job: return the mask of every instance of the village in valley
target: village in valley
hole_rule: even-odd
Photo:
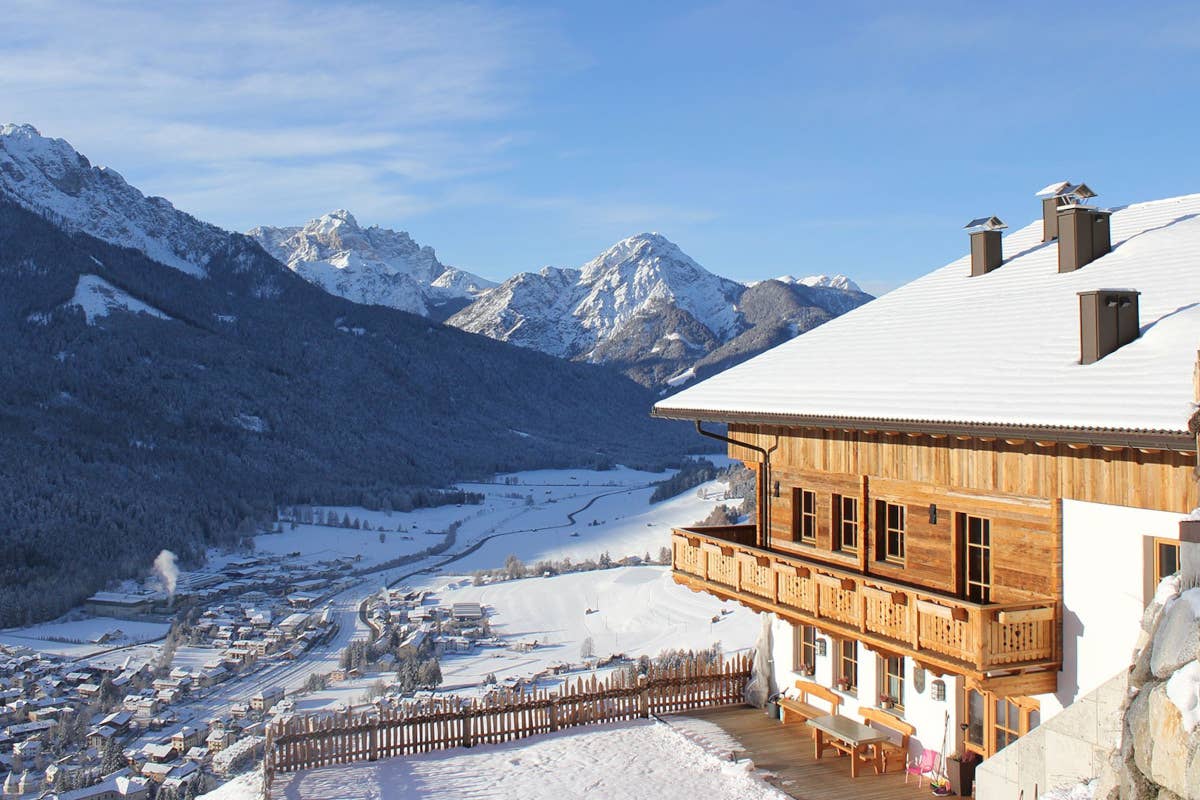
[[[557,686],[573,677],[607,674],[677,646],[747,648],[747,633],[721,624],[735,609],[674,586],[663,566],[662,521],[680,512],[704,520],[718,505],[736,506],[722,481],[710,481],[653,507],[646,501],[665,476],[620,469],[608,472],[568,471],[504,475],[494,484],[470,485],[472,502],[404,512],[302,507],[281,509],[274,530],[260,532],[242,552],[215,553],[198,570],[182,570],[168,553],[156,561],[145,580],[97,593],[60,621],[0,631],[0,761],[4,798],[39,797],[51,790],[70,800],[157,797],[172,800],[196,797],[261,763],[268,726],[296,715],[356,713],[438,695],[468,697]],[[613,597],[610,585],[653,599],[673,596],[674,615],[650,617],[636,599]],[[546,541],[508,545],[506,537],[543,527]],[[569,514],[584,505],[618,519],[589,516],[573,523]],[[565,619],[547,619],[543,611],[552,596]],[[674,632],[698,628],[703,633],[678,636]]]

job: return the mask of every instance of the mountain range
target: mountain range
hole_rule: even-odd
[[[257,227],[247,233],[298,274],[330,292],[357,302],[384,305],[421,314],[467,331],[565,359],[613,366],[645,386],[664,390],[733,365],[872,299],[845,276],[784,277],[747,286],[709,272],[660,233],[644,233],[624,239],[579,268],[546,267],[514,276],[498,285],[439,262],[432,248],[418,246],[407,233],[373,227],[362,229],[348,211],[338,210],[295,228]]]
[[[0,270],[6,290],[0,298],[0,431],[4,432],[5,458],[0,460],[0,626],[54,616],[110,580],[142,573],[161,547],[195,560],[206,546],[244,537],[280,504],[297,502],[401,507],[438,500],[428,488],[501,471],[549,466],[627,464],[658,468],[705,444],[684,426],[664,424],[647,416],[655,394],[605,366],[577,364],[465,332],[395,308],[351,302],[310,284],[273,257],[254,238],[218,229],[140,192],[111,170],[96,167],[62,140],[44,138],[28,125],[0,128]]]

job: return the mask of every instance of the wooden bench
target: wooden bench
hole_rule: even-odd
[[[881,743],[873,745],[881,753],[882,771],[887,773],[889,762],[893,760],[903,767],[907,758],[910,738],[915,732],[915,726],[881,709],[870,707],[860,707],[857,712],[866,725],[883,729],[899,735],[901,741]]]
[[[781,721],[786,724],[793,721],[805,722],[810,719],[831,714],[837,714],[842,697],[831,690],[814,682],[802,680],[797,680],[794,685],[799,692],[799,698],[780,697],[778,702],[781,710]],[[824,701],[830,704],[830,709],[822,709],[812,705],[809,701],[810,696]]]

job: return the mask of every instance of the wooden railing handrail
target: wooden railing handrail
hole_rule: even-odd
[[[912,653],[914,657],[982,678],[994,670],[1026,669],[1044,671],[1061,664],[1061,614],[1059,601],[1049,598],[985,604],[974,602],[946,593],[844,568],[821,561],[741,543],[722,536],[724,527],[675,529],[672,536],[673,563],[677,579],[693,587],[821,627],[833,635],[854,635],[871,645]]]
[[[754,556],[765,556],[773,560],[804,567],[815,572],[821,572],[840,579],[849,578],[889,592],[902,592],[916,595],[921,599],[944,605],[951,605],[979,612],[991,612],[1053,606],[1058,602],[1052,598],[1034,599],[1001,603],[979,603],[950,594],[876,575],[843,568],[821,560],[808,558],[794,553],[763,549],[756,546],[740,544],[712,535],[711,532],[729,527],[754,527],[750,526],[722,526],[713,528],[699,527],[673,529],[676,535],[708,539],[710,544],[717,547],[733,547]]]

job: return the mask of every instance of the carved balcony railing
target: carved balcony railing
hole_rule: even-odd
[[[911,656],[928,664],[980,678],[990,674],[1055,669],[1061,664],[1059,603],[1052,599],[1000,604],[981,604],[799,556],[755,547],[754,525],[676,529],[672,534],[673,567],[678,582],[764,610],[773,611],[795,621],[812,624],[834,635],[850,635],[876,648]]]

